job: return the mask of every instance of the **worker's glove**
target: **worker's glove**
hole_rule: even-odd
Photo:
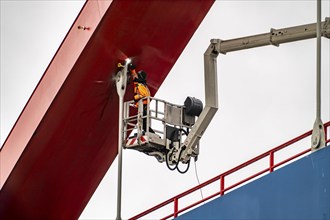
[[[133,96],[135,102],[137,103],[142,97],[141,95],[137,94],[135,96],[134,94],[134,98]]]
[[[118,68],[124,68],[124,65],[119,62],[117,65]]]
[[[137,108],[137,103],[135,101],[134,103],[130,103],[129,106],[135,108]]]

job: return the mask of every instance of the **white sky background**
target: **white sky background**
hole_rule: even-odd
[[[315,118],[316,86],[316,38],[282,45],[278,47],[271,46],[229,53],[218,57],[219,110],[201,140],[199,159],[196,164],[200,181],[203,182],[299,135],[312,128]],[[1,146],[35,87],[84,3],[83,1],[1,1]],[[216,1],[159,90],[156,97],[181,105],[187,96],[194,96],[204,101],[203,62],[203,54],[208,46],[210,38],[230,39],[250,35],[269,32],[270,28],[281,28],[316,22],[316,1]],[[193,161],[188,172],[183,175],[168,170],[165,163],[158,163],[155,158],[133,151],[125,150],[123,157],[123,181],[122,218],[128,218],[198,184]],[[116,215],[117,161],[116,159],[81,216],[80,219],[114,219]],[[329,40],[322,38],[322,119],[326,123],[330,118]],[[322,1],[322,22],[326,16],[330,17],[330,1]],[[295,145],[299,152],[310,147],[310,137],[307,140]],[[290,150],[275,155],[276,159],[294,152]],[[158,218],[171,212],[166,209],[161,215],[149,216],[149,218]],[[249,169],[227,180],[233,180],[246,174]],[[194,195],[196,200],[202,198],[199,192]],[[203,195],[208,196],[208,190],[204,189]],[[258,166],[268,163],[262,161]]]

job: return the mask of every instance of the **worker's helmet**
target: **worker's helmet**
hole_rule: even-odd
[[[145,72],[142,70],[140,70],[137,75],[138,75],[139,80],[146,81],[147,76],[146,72]]]

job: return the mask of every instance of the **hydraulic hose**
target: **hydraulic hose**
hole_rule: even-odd
[[[179,173],[183,174],[187,172],[189,170],[190,164],[190,159],[189,159],[186,169],[187,170],[181,171],[178,166],[178,163],[176,167]],[[181,155],[184,149],[182,148],[179,155],[179,158],[181,158]],[[179,164],[179,159],[178,162]]]
[[[187,168],[183,171],[180,170],[178,166],[179,164],[182,153],[185,149],[185,147],[180,148],[180,141],[179,144],[180,151],[178,159],[175,165],[173,166],[175,167],[171,167],[169,164],[169,154],[170,152],[172,157],[173,152],[172,148],[166,155],[165,153],[166,164],[168,168],[172,171],[176,169],[177,169],[179,173],[183,174],[187,172],[189,170],[190,164],[190,159],[187,165]],[[179,133],[181,131],[185,133],[186,137],[188,134],[188,132],[181,128],[182,129],[178,129]],[[171,140],[170,138],[171,142],[174,142],[173,141],[174,135],[174,131],[172,135],[171,136]],[[171,144],[173,143],[169,144],[173,146],[173,144]]]
[[[169,164],[168,158],[169,156],[167,155],[170,153],[167,153],[166,155],[165,153],[166,164],[168,168],[172,171],[175,171],[173,170],[177,169],[179,161],[179,159],[177,162],[174,167],[173,169]],[[172,153],[173,155],[173,152]]]

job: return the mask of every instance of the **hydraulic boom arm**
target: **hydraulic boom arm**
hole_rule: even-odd
[[[278,30],[272,28],[269,33],[267,33],[239,38],[228,40],[212,39],[211,43],[204,54],[204,68],[205,90],[205,106],[194,126],[184,142],[186,148],[181,159],[185,162],[190,159],[191,155],[198,155],[198,149],[197,145],[204,132],[218,109],[218,96],[217,73],[217,57],[219,53],[225,54],[229,52],[252,48],[270,45],[278,46],[283,43],[287,43],[300,40],[315,38],[317,34],[316,31],[317,28],[316,23],[297,26],[287,28],[277,29]],[[321,35],[327,38],[330,38],[330,18],[326,18],[324,22],[321,23]],[[320,135],[322,136],[322,131],[320,131]]]
[[[204,54],[204,68],[205,106],[192,129],[184,142],[186,149],[183,154],[182,158],[185,162],[190,159],[192,154],[198,155],[198,148],[197,146],[202,136],[218,109],[218,94],[217,71],[217,57],[219,53],[215,50],[217,43],[217,41],[212,40],[210,45]]]
[[[250,36],[228,40],[216,40],[215,46],[216,46],[215,50],[219,53],[226,54],[227,52],[231,52],[246,49],[264,46],[271,45],[278,46],[283,43],[287,43],[302,40],[310,39],[316,37],[316,23],[311,23],[313,24],[309,24],[279,29],[275,29],[271,28],[270,32],[262,34]],[[330,18],[325,18],[325,21],[321,23],[321,35],[327,38],[330,38]]]

